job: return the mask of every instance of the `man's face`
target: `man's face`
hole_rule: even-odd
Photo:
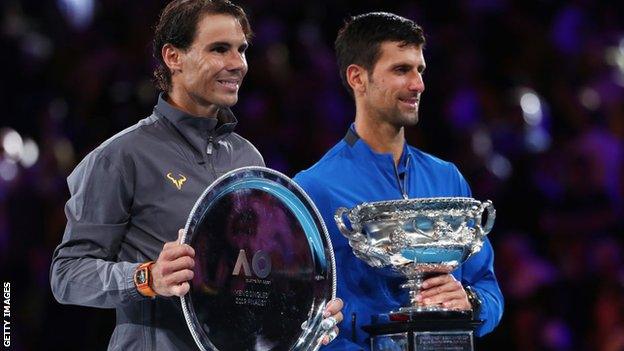
[[[415,125],[418,121],[418,111],[421,94],[425,88],[422,75],[425,68],[425,62],[422,50],[422,46],[410,45],[401,46],[401,42],[383,42],[380,46],[380,56],[371,73],[368,74],[368,83],[363,96],[364,105],[370,116],[381,121],[386,122],[399,127]]]
[[[198,22],[195,37],[191,47],[181,53],[181,68],[173,76],[173,89],[179,89],[184,99],[204,108],[215,107],[230,107],[238,101],[238,90],[248,69],[245,54],[248,44],[242,28],[238,20],[229,15],[219,14],[207,14]]]

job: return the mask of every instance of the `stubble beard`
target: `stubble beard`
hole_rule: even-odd
[[[207,105],[213,105],[219,108],[229,108],[235,105],[238,101],[238,91],[234,94],[225,94],[216,92],[217,88],[211,91],[207,91],[200,95],[196,95],[199,100],[202,104]]]
[[[418,124],[419,119],[418,108],[414,111],[405,111],[397,106],[392,112],[390,116],[387,117],[387,120],[397,128],[406,127],[412,127]]]

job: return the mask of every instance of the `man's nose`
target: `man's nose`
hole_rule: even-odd
[[[237,52],[232,52],[229,56],[228,54],[228,59],[226,69],[230,71],[241,71],[246,70],[247,66],[246,58],[244,53],[242,53],[235,51]]]
[[[416,73],[412,78],[410,81],[409,90],[421,93],[425,90],[425,86],[423,78],[421,73]]]

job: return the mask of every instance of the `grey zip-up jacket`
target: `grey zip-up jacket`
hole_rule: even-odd
[[[139,294],[133,282],[133,273],[140,263],[156,260],[165,242],[176,240],[178,230],[184,227],[189,213],[197,199],[211,182],[230,170],[246,166],[265,166],[261,155],[250,142],[233,132],[237,122],[230,110],[222,109],[216,118],[202,118],[189,115],[169,105],[161,95],[152,115],[112,137],[85,157],[67,179],[71,197],[65,207],[67,226],[61,243],[54,252],[50,275],[53,294],[60,303],[116,309],[116,326],[108,346],[108,350],[197,350],[184,319],[178,298],[146,298]]]

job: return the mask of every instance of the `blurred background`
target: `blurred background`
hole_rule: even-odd
[[[470,182],[475,198],[492,199],[499,213],[491,238],[496,254],[496,272],[507,301],[504,317],[497,330],[477,342],[477,350],[624,350],[624,254],[622,245],[624,225],[624,6],[621,1],[492,0],[454,1],[322,1],[250,0],[237,2],[247,10],[256,36],[248,53],[250,70],[234,110],[240,120],[237,131],[255,144],[264,156],[268,166],[292,176],[315,162],[343,136],[354,116],[353,103],[340,83],[333,52],[335,34],[346,16],[376,10],[391,11],[417,21],[427,33],[425,89],[421,102],[421,123],[407,132],[409,143],[456,164]],[[3,0],[0,4],[0,67],[5,68],[0,79],[0,248],[0,280],[11,282],[12,346],[13,350],[105,350],[114,325],[114,311],[59,305],[51,296],[48,274],[52,252],[61,239],[65,224],[63,207],[69,195],[65,179],[77,163],[102,141],[151,113],[158,96],[152,82],[151,36],[159,11],[167,1],[76,0],[30,1]]]

